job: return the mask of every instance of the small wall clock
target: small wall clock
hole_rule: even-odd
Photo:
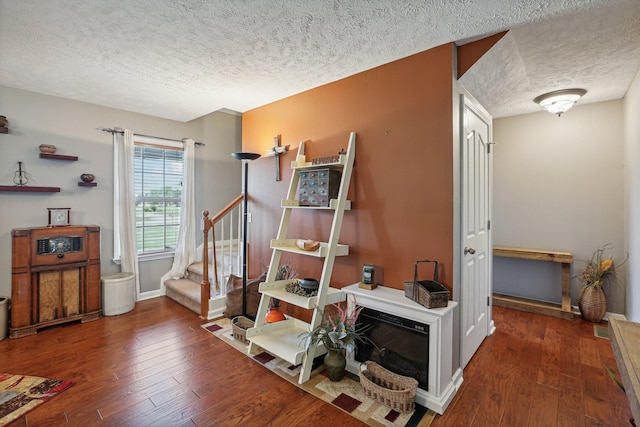
[[[64,227],[70,225],[70,208],[48,208],[48,227]]]

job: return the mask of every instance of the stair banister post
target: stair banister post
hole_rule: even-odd
[[[201,226],[203,233],[203,275],[201,285],[201,300],[200,315],[203,319],[207,319],[209,306],[210,292],[210,283],[208,277],[208,231],[212,228],[210,219],[208,218],[209,212],[208,210],[203,210],[203,217]],[[214,242],[214,251],[215,249],[215,240]]]

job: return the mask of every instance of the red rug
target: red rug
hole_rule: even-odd
[[[0,426],[4,426],[17,419],[36,407],[46,402],[75,383],[71,381],[44,378],[31,376],[0,373]]]

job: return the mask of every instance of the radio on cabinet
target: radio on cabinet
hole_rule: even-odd
[[[10,339],[34,334],[41,328],[73,321],[87,322],[101,318],[100,230],[98,226],[73,226],[62,228],[33,228],[12,230],[12,299]]]

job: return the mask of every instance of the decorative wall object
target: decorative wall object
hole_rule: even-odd
[[[45,153],[52,154],[56,152],[57,151],[57,147],[55,145],[47,144],[40,144],[39,147],[40,152]]]
[[[280,164],[280,155],[288,151],[289,149],[289,145],[281,146],[281,135],[276,135],[273,139],[274,143],[273,147],[267,151],[267,156],[273,156],[275,160],[275,181],[281,181]]]

